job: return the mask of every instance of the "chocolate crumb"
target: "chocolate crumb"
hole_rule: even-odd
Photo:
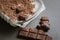
[[[25,21],[25,18],[21,16],[19,16],[18,19],[20,21]]]
[[[22,12],[22,10],[16,9],[16,14],[20,14],[18,13]]]

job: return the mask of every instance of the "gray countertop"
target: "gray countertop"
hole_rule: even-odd
[[[49,27],[51,28],[49,32],[46,34],[48,34],[53,37],[53,40],[60,40],[60,17],[59,19],[60,15],[60,0],[43,0],[44,4],[45,2],[46,10],[41,13],[37,18],[28,25],[28,27],[32,27],[35,28],[38,23],[40,18],[42,17],[40,16],[48,16],[49,17],[51,26]],[[5,25],[7,24],[1,21],[3,20],[0,20],[0,40],[21,40],[23,39],[19,39],[17,38],[18,30],[15,29],[17,28],[7,27],[10,25]],[[25,40],[24,38],[23,40]]]

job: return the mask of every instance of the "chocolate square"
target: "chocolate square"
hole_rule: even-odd
[[[46,40],[52,40],[52,37],[48,36],[47,35]]]
[[[29,32],[24,31],[20,31],[19,34],[19,36],[23,36],[27,37],[28,33]]]
[[[30,32],[33,33],[37,33],[39,31],[36,29],[32,29],[31,27]]]
[[[38,33],[37,39],[41,40],[45,40],[45,37],[47,36],[43,35],[39,35]]]
[[[29,27],[26,27],[21,30],[29,32],[30,27],[29,29]]]
[[[44,35],[46,33],[44,31],[40,30],[39,30],[38,34],[40,34]]]
[[[29,33],[28,37],[34,39],[36,39],[37,35],[38,34],[33,33]]]

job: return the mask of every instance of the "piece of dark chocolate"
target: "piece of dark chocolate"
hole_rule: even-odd
[[[42,35],[40,34],[44,35],[46,33],[44,31],[40,30],[39,30],[38,34],[39,34]]]
[[[24,17],[20,16],[18,18],[19,21],[25,21],[26,19]]]
[[[40,29],[44,31],[45,32],[47,32],[51,29],[45,26]]]
[[[42,16],[40,20],[43,21],[49,21],[49,20],[47,16]]]
[[[18,14],[23,11],[19,9],[16,9],[16,12],[15,10],[16,14]]]
[[[19,34],[19,36],[22,36],[27,37],[28,36],[28,32],[24,31],[20,31]]]
[[[33,33],[29,33],[28,37],[31,38],[36,39],[37,35],[38,34]]]
[[[28,27],[24,28],[22,30],[21,29],[19,33],[20,39],[21,37],[26,39],[29,40],[52,40],[52,38],[46,34],[43,30],[34,29]]]
[[[50,23],[47,21],[41,21],[39,24],[41,25],[39,26],[43,26],[50,27]]]
[[[43,21],[39,22],[40,26],[38,24],[37,29],[43,30],[44,32],[48,32],[49,28],[50,30],[50,25],[49,21]]]
[[[38,34],[37,39],[41,40],[45,40],[45,37],[47,36]]]
[[[39,32],[37,31],[39,30],[35,29],[30,28],[30,32],[35,33]]]
[[[41,27],[38,25],[37,24],[36,29],[40,30]]]

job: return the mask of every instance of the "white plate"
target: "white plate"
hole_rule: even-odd
[[[9,24],[13,26],[14,27],[18,27],[16,26],[24,28],[25,27],[33,20],[44,10],[45,10],[45,8],[44,4],[42,0],[37,0],[32,4],[35,4],[36,5],[34,10],[35,12],[35,14],[31,17],[26,20],[23,24],[19,23],[19,21],[17,22],[16,20],[12,20],[0,10],[0,15],[3,19],[9,23],[11,23]]]

